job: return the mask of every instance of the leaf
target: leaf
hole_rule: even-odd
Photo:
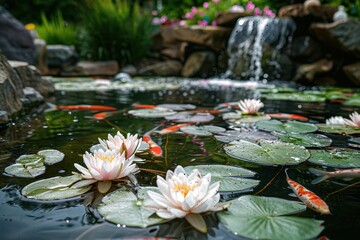
[[[209,173],[211,173],[211,181],[212,183],[220,181],[220,187],[219,191],[242,191],[250,189],[258,185],[260,181],[251,179],[246,179],[241,177],[253,177],[256,173],[247,169],[238,167],[221,165],[199,165],[195,166],[188,166],[184,168],[188,174],[195,169],[198,169],[202,175]]]
[[[324,135],[311,133],[304,134],[294,133],[290,133],[282,134],[284,133],[273,132],[274,135],[280,138],[282,142],[287,142],[306,147],[327,147],[331,145],[332,141],[333,140]]]
[[[343,102],[342,104],[344,105],[353,106],[360,106],[360,98],[358,95],[357,97],[353,97],[349,99],[348,100]]]
[[[248,238],[255,239],[312,239],[319,235],[324,228],[322,225],[323,221],[312,219],[293,216],[283,216],[296,213],[305,210],[307,207],[300,202],[290,201],[278,198],[253,196],[243,196],[235,200],[232,200],[227,212],[221,212],[217,214],[221,223],[229,230],[235,234]]]
[[[44,157],[37,154],[31,154],[27,155],[22,155],[15,160],[16,163],[23,164],[34,163],[43,162],[44,158]]]
[[[317,126],[319,129],[319,131],[327,133],[334,133],[344,135],[360,134],[360,128],[354,128],[343,125],[337,124],[331,124],[333,125],[325,124],[317,124]]]
[[[32,178],[36,177],[45,173],[45,166],[42,162],[38,162],[30,163],[32,162],[24,164],[18,163],[16,163],[11,165],[7,167],[6,167],[4,171],[8,174],[18,177],[28,178]]]
[[[255,143],[261,139],[266,140],[276,140],[279,138],[275,136],[265,132],[259,131],[243,131],[231,130],[222,133],[218,133],[221,135],[216,135],[215,138],[219,141],[227,143],[238,140],[243,140]]]
[[[64,159],[65,154],[57,150],[53,149],[48,149],[46,150],[42,150],[37,153],[39,155],[44,156],[44,163],[50,165],[52,165],[61,161]]]
[[[204,125],[206,126],[189,126],[181,127],[180,130],[185,133],[192,135],[201,136],[210,136],[214,134],[212,133],[218,133],[226,131],[227,130],[221,127],[214,126],[208,125]]]
[[[311,156],[309,159],[309,162],[320,165],[338,168],[355,168],[360,167],[360,151],[350,149],[340,148],[327,148],[329,149],[321,150],[310,150]]]
[[[172,121],[179,122],[179,123],[183,122],[188,123],[193,123],[208,122],[214,119],[215,118],[212,114],[208,113],[178,113],[173,115],[165,117],[167,120]]]
[[[177,113],[171,110],[167,110],[149,109],[138,109],[134,110],[131,110],[127,112],[132,115],[137,117],[150,118],[160,118],[171,115],[175,115],[173,114]]]
[[[176,111],[191,110],[196,109],[196,106],[191,104],[159,104],[161,105],[157,105],[157,107],[170,109]]]
[[[249,142],[247,141],[241,140],[239,141],[230,142],[227,146],[224,147],[225,152],[230,156],[238,159],[264,165],[295,165],[305,161],[310,157],[310,153],[303,147],[289,143],[285,143],[277,141],[272,141],[260,140],[260,145]]]
[[[263,96],[265,98],[269,100],[284,100],[288,101],[307,102],[323,102],[327,99],[325,97],[313,94],[293,93],[273,93],[271,94],[267,94]]]
[[[102,200],[102,203],[96,208],[99,212],[106,220],[117,224],[134,227],[140,227],[145,228],[149,226],[159,224],[166,221],[160,218],[155,215],[155,211],[144,207],[143,204],[143,199],[138,199],[132,192],[123,190],[117,190],[105,196]],[[141,190],[146,192],[146,189]]]
[[[268,131],[273,132],[271,131],[284,132],[305,133],[313,132],[317,131],[317,127],[313,124],[300,122],[296,121],[288,121],[285,123],[283,123],[277,120],[271,120],[269,121],[260,121],[256,123],[256,126],[260,129],[264,131]]]
[[[47,179],[40,180],[35,182],[31,183],[23,188],[21,193],[28,198],[31,198],[41,200],[53,200],[64,199],[72,197],[78,196],[90,190],[92,186],[87,186],[80,188],[71,188],[72,184],[82,179],[82,176],[79,174],[75,174],[70,176],[64,177],[59,177],[59,176]]]

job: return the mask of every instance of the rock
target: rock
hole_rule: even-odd
[[[2,7],[0,5],[0,48],[3,52],[7,59],[11,60],[24,61],[34,65],[35,47],[33,41],[33,39],[30,34],[21,23]]]
[[[299,61],[303,63],[309,63],[314,62],[324,57],[325,53],[324,48],[323,50],[323,45],[313,38],[309,36],[301,36],[297,37],[294,37],[291,45],[290,52],[289,56],[293,59],[297,61]]]
[[[175,28],[171,26],[160,26],[160,28],[159,29],[162,40],[162,44],[163,46],[167,46],[175,44],[179,43],[175,37],[175,32],[174,34]]]
[[[334,14],[337,10],[337,8],[336,7],[326,6],[322,6],[312,5],[305,8],[303,4],[291,4],[293,5],[288,5],[283,7],[279,9],[278,16],[281,17],[302,18],[307,17],[311,17],[313,22],[314,21],[325,21],[330,22],[334,21],[332,19]]]
[[[357,62],[352,64],[344,66],[343,69],[343,70],[346,75],[355,85],[360,87],[360,62]]]
[[[130,76],[134,76],[137,75],[137,68],[135,66],[131,65],[126,65],[128,66],[124,66],[121,70],[121,72],[129,74]]]
[[[31,103],[39,103],[44,101],[44,97],[37,91],[34,88],[30,87],[25,87],[23,90],[25,98]]]
[[[316,75],[320,73],[323,73],[328,72],[332,70],[334,64],[332,60],[326,59],[322,59],[318,61],[313,63],[301,65],[297,70],[296,76],[294,78],[295,82],[296,81],[304,80],[308,82],[313,82]]]
[[[121,72],[117,74],[116,75],[114,78],[115,80],[123,82],[131,82],[132,80],[131,76],[129,74],[122,72]]]
[[[167,76],[179,76],[181,72],[182,68],[182,64],[178,61],[172,60],[170,60],[168,61],[156,63],[152,65],[142,68],[139,72],[140,75],[148,75]]]
[[[303,4],[304,8],[304,12],[306,13],[310,13],[312,9],[312,8],[316,7],[320,7],[321,5],[320,1],[318,0],[306,0]]]
[[[346,21],[338,21],[333,23],[327,24],[320,23],[312,24],[310,28],[310,32],[311,32],[313,36],[325,45],[331,48],[335,48],[337,50],[341,52],[345,55],[354,56],[352,57],[360,58],[360,22],[356,20],[351,19]]]
[[[34,38],[34,42],[36,49],[35,60],[35,64],[36,66],[40,71],[43,75],[47,74],[48,70],[47,61],[47,50],[46,43],[44,40],[36,38],[35,40]]]
[[[178,45],[173,45],[171,46],[170,46],[166,48],[164,48],[161,52],[161,54],[164,58],[169,59],[180,60],[180,53]]]
[[[2,125],[6,124],[9,120],[9,119],[8,115],[6,111],[0,111],[0,125]]]
[[[229,27],[233,28],[235,25],[238,19],[242,17],[251,16],[252,14],[253,13],[245,12],[240,12],[228,11],[224,11],[226,12],[221,12],[216,15],[215,20],[218,26]]]
[[[52,68],[56,68],[65,69],[75,65],[78,62],[79,58],[74,46],[62,45],[47,45],[46,49],[47,55],[47,62],[48,66]]]
[[[226,46],[228,40],[231,33],[231,29],[230,28],[211,26],[201,27],[203,26],[193,26],[189,27],[178,27],[174,28],[174,35],[175,39],[186,42],[193,43],[208,47],[216,52],[218,52]]]
[[[216,66],[216,57],[214,53],[210,51],[205,51],[201,52],[193,52],[187,60],[182,70],[181,75],[185,77],[207,77],[213,73]]]
[[[76,66],[69,71],[62,71],[60,74],[63,76],[97,76],[102,75],[109,76],[117,74],[119,71],[119,66],[117,62],[118,61],[79,61]]]

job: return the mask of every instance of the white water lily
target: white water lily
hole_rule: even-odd
[[[345,119],[343,117],[339,116],[335,116],[333,117],[328,118],[330,119],[326,119],[326,124],[329,125],[344,125],[345,123]]]
[[[241,111],[241,113],[248,114],[257,114],[260,108],[264,107],[264,105],[260,100],[254,99],[245,99],[239,101],[238,105]]]
[[[119,152],[121,155],[124,151],[125,153],[125,158],[129,158],[134,155],[139,148],[141,144],[141,139],[138,139],[138,135],[136,133],[135,135],[127,134],[126,138],[119,132],[114,136],[108,134],[108,140],[103,140],[99,138],[99,141],[102,146],[106,149],[115,150]]]
[[[228,204],[226,203],[219,203],[220,197],[218,190],[220,186],[220,182],[216,182],[210,185],[211,178],[211,174],[209,173],[204,176],[196,169],[188,176],[185,171],[181,166],[177,166],[173,173],[170,169],[167,173],[166,180],[159,176],[157,178],[157,185],[160,193],[149,191],[147,192],[151,199],[145,202],[145,206],[155,210],[158,216],[165,219],[184,218],[193,226],[198,230],[202,232],[207,232],[206,224],[200,213],[211,211],[219,211],[225,209]]]
[[[87,168],[75,163],[74,165],[82,174],[84,180],[82,180],[74,184],[73,187],[81,187],[89,185],[98,182],[98,190],[102,193],[106,193],[110,189],[112,184],[111,180],[117,180],[127,176],[131,174],[135,174],[139,171],[136,164],[132,164],[133,162],[134,156],[127,159],[124,151],[121,155],[117,150],[101,150],[95,150],[93,154],[87,152],[83,155],[83,159],[85,164]]]
[[[344,120],[346,125],[351,126],[349,127],[353,127],[360,128],[360,117],[359,113],[355,112],[353,112],[353,113],[349,115],[350,119],[346,119]]]

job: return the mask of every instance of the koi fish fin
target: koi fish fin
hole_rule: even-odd
[[[298,197],[295,193],[292,193],[288,194],[288,196],[298,198]]]
[[[319,177],[317,178],[316,178],[310,183],[315,184],[316,184],[321,182],[331,177],[327,172],[313,168],[310,168],[309,171],[315,175]]]
[[[48,102],[47,105],[48,108],[45,109],[45,112],[49,112],[57,110],[57,106],[55,104],[51,103]]]

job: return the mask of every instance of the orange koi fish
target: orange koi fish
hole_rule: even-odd
[[[285,170],[287,182],[293,191],[302,202],[309,208],[316,212],[323,214],[331,214],[331,213],[327,204],[318,196],[314,193],[304,187],[300,184],[290,179],[287,173],[287,170]]]
[[[269,114],[265,114],[265,115],[270,117],[273,118],[288,119],[304,121],[308,121],[308,118],[303,116],[294,114],[280,113],[267,113]]]
[[[327,179],[332,178],[356,178],[360,177],[360,168],[347,169],[343,170],[339,170],[331,172],[328,172],[312,168],[310,168],[309,171],[319,177],[315,179],[310,183],[315,184],[319,183]]]
[[[55,106],[56,110],[65,110],[72,111],[70,110],[81,111],[113,111],[118,110],[115,108],[110,106],[94,105],[69,105],[65,106]]]
[[[160,126],[158,126],[143,135],[142,140],[147,143],[148,143],[150,147],[149,150],[151,154],[157,157],[162,157],[162,151],[161,147],[157,144],[151,139],[150,134]]]
[[[153,109],[158,107],[155,105],[138,104],[134,103],[133,105],[132,103],[132,107],[139,109]]]
[[[163,135],[163,134],[167,134],[177,131],[182,127],[188,126],[192,124],[188,123],[182,123],[184,124],[179,124],[175,125],[162,129],[159,133]]]
[[[125,111],[127,110],[120,110],[118,111],[106,112],[102,112],[94,114],[93,117],[94,119],[99,120],[103,120],[109,117]]]

